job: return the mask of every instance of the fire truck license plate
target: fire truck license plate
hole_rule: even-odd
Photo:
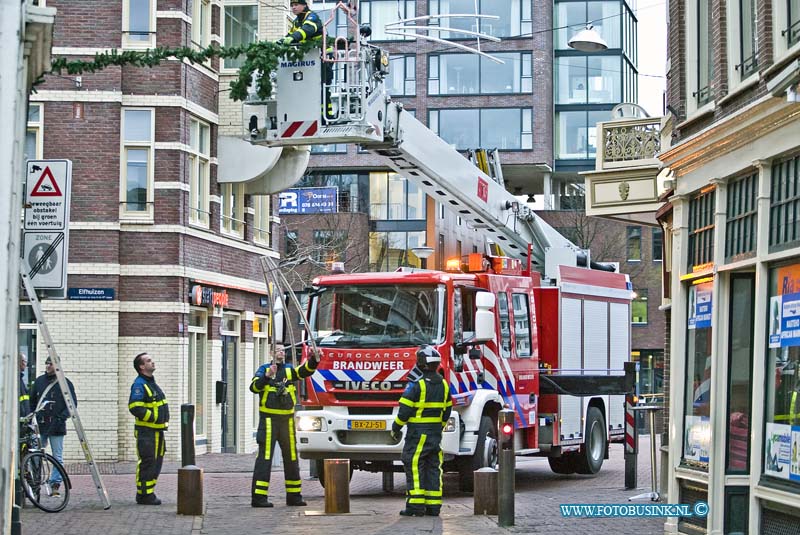
[[[348,422],[349,429],[356,430],[386,430],[386,422],[382,420],[381,421],[373,420],[352,420]]]

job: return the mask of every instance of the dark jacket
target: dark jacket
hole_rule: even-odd
[[[422,378],[409,384],[400,399],[398,413],[392,426],[394,432],[398,433],[403,426],[407,424],[411,427],[418,427],[432,433],[441,433],[449,418],[452,410],[452,399],[448,383],[436,371],[424,371]]]
[[[37,415],[41,436],[60,436],[66,434],[66,422],[69,417],[69,412],[55,374],[50,375],[44,374],[36,379],[30,394],[30,406],[34,411],[44,396],[44,401],[55,401],[49,405]],[[74,406],[78,406],[73,384],[70,380],[66,379]],[[44,392],[51,383],[55,383],[45,396]]]
[[[23,373],[20,373],[19,380],[19,416],[22,417],[27,416],[30,412],[30,398],[27,387],[23,378]]]
[[[132,384],[129,400],[129,411],[135,418],[135,427],[141,428],[162,430],[168,428],[169,416],[169,409],[167,400],[162,390],[156,383],[154,377],[149,377],[139,374]]]
[[[258,369],[250,385],[250,391],[260,395],[259,404],[259,410],[262,415],[290,415],[294,413],[294,408],[297,403],[296,387],[294,383],[298,380],[312,376],[317,366],[316,359],[310,358],[296,370],[288,364],[278,367],[275,377],[267,378],[266,373],[271,365],[265,364]]]
[[[296,17],[287,36],[292,38],[294,43],[300,43],[312,40],[320,40],[322,36],[323,25],[319,15],[307,9]]]

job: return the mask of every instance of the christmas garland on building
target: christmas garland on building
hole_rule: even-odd
[[[159,47],[142,51],[116,50],[96,54],[92,61],[72,60],[62,57],[52,61],[50,73],[61,75],[64,71],[71,76],[97,72],[111,66],[153,67],[168,59],[187,60],[193,63],[203,63],[214,57],[222,59],[233,59],[244,56],[244,61],[238,72],[238,77],[230,83],[230,97],[236,101],[245,101],[255,73],[268,73],[258,77],[256,87],[257,95],[262,99],[270,98],[272,92],[271,73],[277,70],[280,60],[300,61],[309,50],[319,46],[318,42],[305,42],[298,45],[288,45],[281,42],[261,41],[246,45],[227,47],[214,44],[204,49],[196,49],[189,47],[169,48]],[[43,83],[45,77],[41,77],[35,84]]]

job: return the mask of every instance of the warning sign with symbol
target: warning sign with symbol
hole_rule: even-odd
[[[26,183],[26,196],[24,230],[65,230],[69,217],[69,201],[71,174],[71,162],[67,160],[29,160],[27,164]]]

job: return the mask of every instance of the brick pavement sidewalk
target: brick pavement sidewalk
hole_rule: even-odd
[[[211,454],[197,457],[197,463],[204,468],[205,516],[189,517],[177,515],[177,464],[169,463],[155,490],[165,504],[159,507],[137,506],[134,502],[134,463],[119,463],[111,470],[105,466],[103,479],[112,502],[111,510],[103,511],[89,475],[74,475],[70,505],[60,514],[45,514],[29,506],[23,512],[23,533],[39,531],[87,535],[145,534],[178,535],[268,533],[278,535],[297,535],[310,532],[344,533],[355,530],[359,535],[408,535],[420,533],[451,535],[489,533],[565,535],[569,534],[662,535],[664,518],[563,518],[558,505],[569,503],[626,503],[628,497],[644,491],[649,485],[649,458],[645,436],[639,458],[639,490],[624,491],[624,465],[621,445],[612,445],[611,456],[598,476],[559,476],[551,472],[545,459],[517,458],[515,527],[498,528],[496,517],[472,515],[472,496],[458,491],[455,473],[445,475],[443,515],[438,518],[403,518],[397,514],[404,504],[405,481],[402,474],[394,474],[395,490],[383,493],[380,474],[356,472],[351,483],[351,515],[320,515],[324,508],[324,491],[317,481],[308,480],[308,463],[303,463],[303,495],[310,504],[305,508],[285,507],[282,469],[273,471],[271,500],[276,504],[274,509],[254,509],[249,506],[253,455]]]

